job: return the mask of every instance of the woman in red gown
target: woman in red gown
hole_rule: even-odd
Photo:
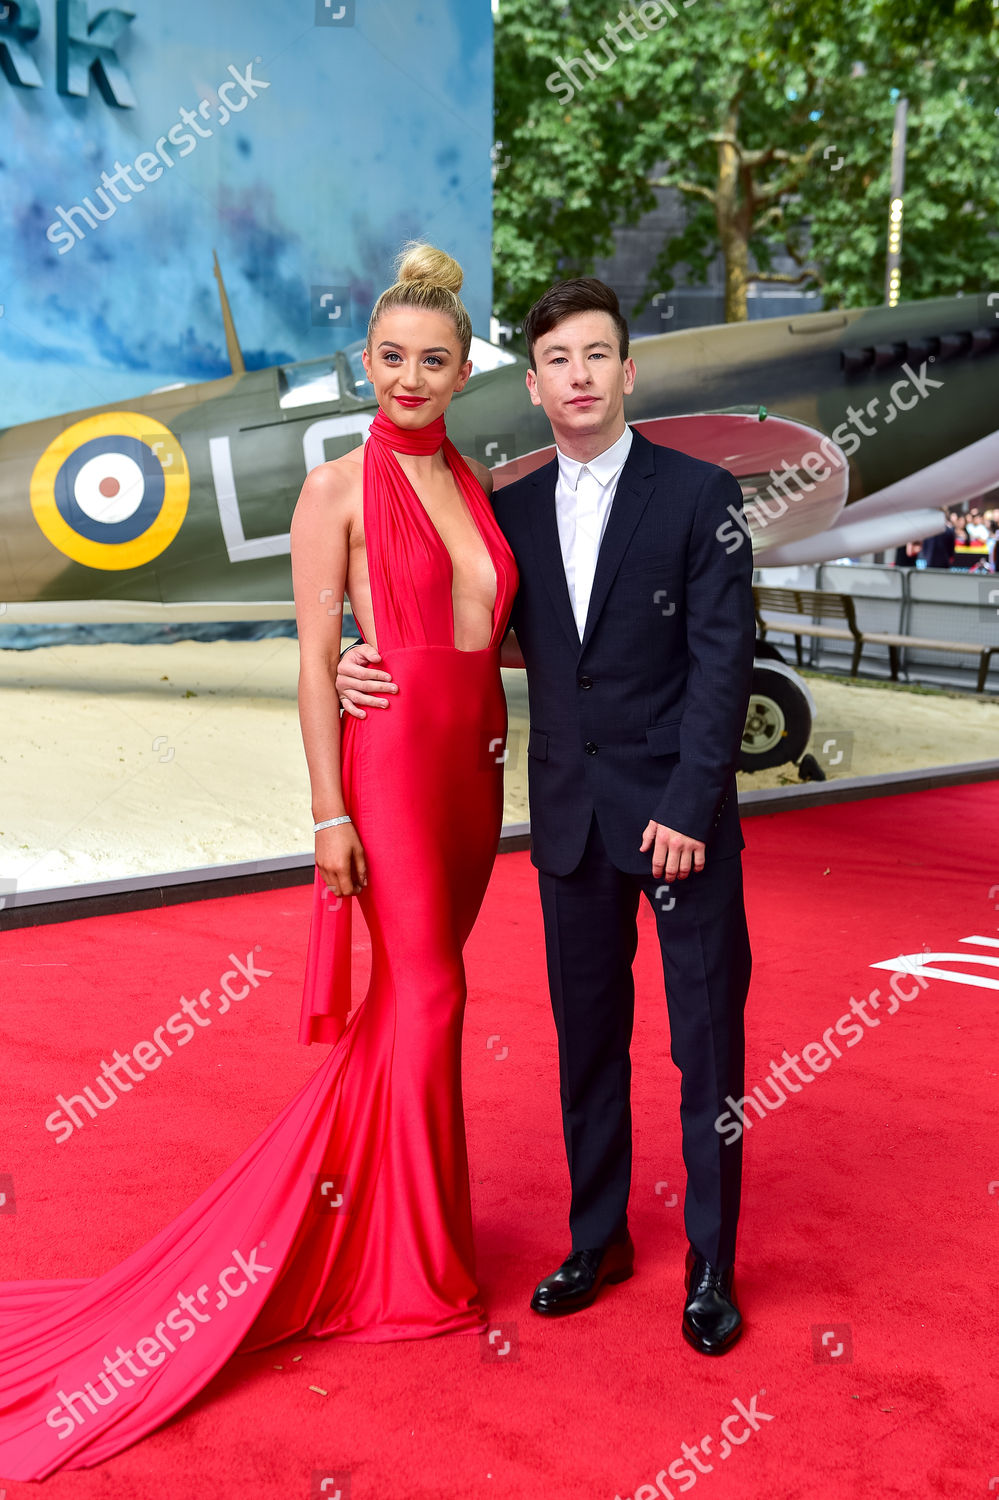
[[[306,480],[292,526],[292,559],[301,653],[300,712],[317,822],[316,871],[301,1037],[334,1045],[315,1075],[238,1160],[180,1216],[118,1266],[97,1279],[0,1284],[0,1477],[25,1480],[101,1462],[161,1425],[202,1389],[230,1356],[298,1335],[376,1341],[480,1331],[486,1326],[476,1287],[460,1072],[465,986],[462,951],[485,892],[500,833],[506,712],[498,654],[516,587],[516,568],[481,487],[487,471],[462,459],[446,437],[443,411],[469,376],[470,320],[458,297],[461,269],[443,253],[417,245],[372,313],[365,361],[380,406],[363,449],[315,469]],[[329,606],[346,592],[364,639],[376,647],[399,690],[389,712],[339,722],[334,680],[340,644],[340,611]],[[348,1018],[351,914],[356,901],[370,931],[373,967],[366,997]]]

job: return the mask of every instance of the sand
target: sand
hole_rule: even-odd
[[[260,641],[52,647],[29,651],[0,651],[0,706],[4,724],[0,813],[0,892],[35,889],[275,857],[307,851],[312,843],[309,789],[296,709],[297,642],[281,638]],[[825,759],[845,751],[829,778],[986,759],[999,755],[999,699],[856,684],[810,675],[818,712],[813,748],[835,738]],[[512,712],[504,820],[510,824],[526,821],[526,692],[523,672],[504,672]],[[740,778],[740,789],[798,783],[795,768],[787,767]]]
[[[999,759],[999,696],[869,681],[845,680],[805,671],[804,675],[817,707],[809,749],[820,760],[828,780],[884,774],[897,771]],[[783,785],[801,785],[796,766],[786,765],[738,777],[739,792]]]

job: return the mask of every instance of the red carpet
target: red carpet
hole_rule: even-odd
[[[826,1067],[760,1120],[750,1107],[738,1284],[748,1332],[730,1356],[709,1362],[679,1338],[683,1252],[677,1075],[668,1060],[665,1009],[650,916],[643,919],[635,1048],[635,1169],[630,1220],[640,1256],[636,1276],[577,1317],[548,1324],[526,1308],[533,1284],[565,1255],[566,1176],[558,1111],[557,1072],[534,876],[526,855],[502,856],[469,951],[465,1081],[481,1283],[497,1329],[492,1344],[468,1336],[392,1345],[302,1343],[235,1360],[182,1417],[104,1467],[49,1479],[51,1497],[295,1500],[341,1491],[342,1500],[448,1500],[476,1496],[649,1500],[696,1489],[707,1500],[862,1500],[919,1494],[986,1496],[997,1491],[995,1262],[999,1193],[995,1097],[999,948],[961,943],[969,935],[999,939],[999,783],[746,819],[747,894],[756,965],[750,999],[747,1083],[777,1101],[769,1063],[827,1037]],[[295,1043],[310,894],[307,888],[6,933],[0,940],[6,1107],[0,1147],[0,1278],[91,1276],[124,1256],[188,1203],[275,1114],[325,1054]],[[60,1095],[79,1094],[117,1049],[124,1055],[198,995],[256,947],[255,965],[273,972],[107,1109],[62,1140],[44,1127]],[[931,963],[960,977],[896,981],[912,999],[895,1007],[882,961],[918,951],[952,955]],[[877,988],[882,996],[867,1025],[848,1012]],[[6,1484],[9,1499],[38,1492],[34,1485]]]

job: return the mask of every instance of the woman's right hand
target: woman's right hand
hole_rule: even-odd
[[[332,895],[339,897],[358,895],[367,883],[367,866],[362,844],[353,824],[343,824],[319,831],[315,837],[315,862]]]

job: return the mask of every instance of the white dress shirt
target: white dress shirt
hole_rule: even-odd
[[[623,435],[606,450],[585,464],[571,458],[557,448],[558,472],[555,497],[557,522],[567,584],[579,635],[582,640],[599,549],[606,527],[620,475],[632,445],[632,429],[626,425]]]

